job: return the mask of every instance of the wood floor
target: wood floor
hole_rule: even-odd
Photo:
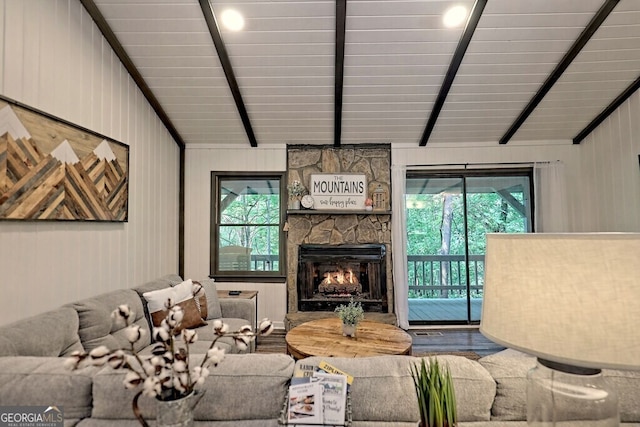
[[[412,354],[427,353],[446,353],[469,352],[475,353],[481,357],[501,351],[505,348],[485,338],[476,328],[462,328],[460,329],[411,329],[407,332],[412,336]],[[279,329],[269,336],[265,337],[260,337],[258,341],[257,352],[262,353],[286,353],[286,348],[285,337],[286,333],[283,329]]]
[[[472,352],[477,353],[480,357],[504,350],[504,347],[497,344],[491,341],[482,335],[477,328],[450,329],[411,329],[407,332],[412,336],[412,349],[413,353],[437,352]]]

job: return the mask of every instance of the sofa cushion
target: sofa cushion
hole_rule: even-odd
[[[453,378],[456,397],[458,413],[458,419],[461,421],[486,421],[490,420],[492,406],[496,392],[496,385],[494,380],[489,373],[476,361],[461,356],[443,355],[438,357],[438,360],[448,365]]]
[[[194,414],[195,420],[218,420],[277,419],[282,408],[288,383],[293,372],[294,361],[291,357],[283,354],[249,354],[245,355],[229,355],[216,367],[211,368],[211,373],[202,387],[204,394],[195,408]],[[92,417],[103,419],[134,419],[131,409],[131,401],[139,389],[128,390],[124,388],[123,380],[127,370],[114,370],[106,367],[95,376],[93,391],[94,399]],[[139,408],[146,419],[155,418],[155,399],[142,396],[139,400]],[[191,363],[198,363],[201,359],[202,355],[192,355]]]
[[[309,357],[296,363],[316,366],[323,360],[355,377],[351,388],[351,400],[358,403],[353,405],[353,421],[390,422],[416,422],[419,418],[418,408],[413,381],[410,371],[412,364],[420,362],[420,358],[405,356],[378,356],[361,358],[333,358]],[[438,356],[438,361],[449,366],[453,378],[457,404],[459,421],[478,421],[489,420],[492,401],[495,394],[495,383],[486,370],[476,362],[460,356]],[[375,404],[365,404],[361,402],[375,402]]]
[[[212,341],[218,337],[214,333],[212,325],[210,324],[207,326],[196,328],[195,329],[198,335],[198,341],[192,346],[190,351],[193,353],[205,353]],[[240,351],[234,344],[234,338],[227,336],[223,336],[218,339],[217,344],[224,344],[224,346],[219,345],[220,348],[224,348],[227,354],[240,353],[249,353],[255,351],[255,342],[252,342],[248,349],[245,351]],[[227,318],[222,318],[221,320],[229,326],[229,331],[232,332],[236,331],[250,323],[246,319]]]
[[[527,376],[529,371],[536,366],[536,357],[511,349],[500,352],[480,359],[479,363],[489,371],[497,383],[497,392],[492,411],[495,420],[526,420],[527,402]],[[628,423],[635,422],[640,422],[640,376],[639,372],[613,370],[602,370],[605,380],[618,392],[620,421]]]
[[[536,366],[536,358],[532,356],[510,349],[509,349],[481,358],[479,362],[491,375],[494,379],[497,385],[496,394],[492,409],[492,415],[494,419],[505,421],[526,421],[526,397],[527,377],[528,371]]]
[[[111,314],[120,304],[127,304],[135,314],[133,324],[138,325],[147,332],[135,345],[136,351],[150,345],[150,336],[148,324],[144,316],[143,305],[137,293],[130,289],[123,289],[107,293],[71,304],[78,314],[79,322],[79,328],[78,333],[85,350],[89,351],[101,345],[105,345],[112,350],[123,348],[129,348],[130,344],[126,338],[124,330],[126,325],[112,321]]]
[[[76,350],[83,350],[78,333],[79,322],[77,312],[69,307],[60,307],[60,308],[6,325],[0,328],[0,356],[66,356]]]
[[[88,367],[75,371],[71,371],[64,366],[67,358],[63,357],[39,357],[22,356],[18,357],[0,357],[0,401],[3,406],[63,406],[65,419],[82,418],[90,416],[92,404],[92,376],[98,372],[99,368],[93,367]]]
[[[152,291],[156,290],[170,287],[182,282],[184,280],[178,275],[174,274],[170,274],[161,277],[157,279],[152,280],[141,285],[132,288],[141,295],[146,292]]]

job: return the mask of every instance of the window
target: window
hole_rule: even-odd
[[[285,275],[285,257],[284,253],[285,237],[283,232],[284,212],[282,193],[286,194],[283,187],[285,181],[283,173],[220,173],[212,172],[211,179],[212,198],[210,271],[212,277],[227,280],[245,280],[258,281],[281,280]]]

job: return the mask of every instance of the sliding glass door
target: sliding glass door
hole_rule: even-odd
[[[480,322],[484,275],[484,260],[485,234],[489,232],[532,232],[531,170],[521,170],[445,172],[412,172],[408,174],[405,198],[407,225],[407,241],[409,293],[409,324],[467,324]]]

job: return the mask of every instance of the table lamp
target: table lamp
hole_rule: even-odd
[[[527,422],[540,427],[571,426],[610,427],[619,425],[617,392],[609,387],[602,376],[601,369],[639,370],[640,363],[640,233],[579,233],[541,234],[487,234],[485,262],[485,282],[480,332],[492,341],[537,357],[536,367],[529,372],[527,384]]]

